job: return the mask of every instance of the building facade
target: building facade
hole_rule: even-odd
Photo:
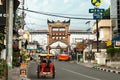
[[[69,40],[70,36],[69,30],[70,20],[66,21],[59,21],[61,20],[56,21],[52,21],[48,20],[48,25],[49,33],[47,35],[47,41],[48,39],[47,43],[48,41],[48,45],[47,48],[49,53],[51,49],[61,49],[59,48],[64,49],[67,51],[71,50],[69,49],[69,45],[70,41],[69,42],[70,38]],[[62,44],[62,47],[59,43],[65,43],[64,44],[67,46],[63,46]],[[51,46],[55,43],[58,42],[57,46],[56,44],[56,46]],[[61,41],[59,42],[58,41]]]
[[[97,32],[96,30],[96,23],[93,25],[93,29],[92,30],[93,35],[95,36],[95,38],[92,44],[92,52],[96,52],[97,50],[98,49],[98,51],[101,51],[101,52],[106,52],[106,47],[107,47],[106,42],[112,40],[112,27],[111,27],[111,20],[100,20],[98,21],[98,32],[99,32],[99,35],[98,35],[99,37],[98,37],[98,42],[97,42],[97,33],[96,32]],[[97,44],[97,43],[99,43]],[[97,48],[98,47],[98,48]]]
[[[88,39],[93,40],[94,38],[94,37],[92,33],[92,32],[77,30],[72,30],[68,31],[70,32],[70,45],[74,45],[78,42],[82,42],[80,41]],[[39,41],[38,42],[42,47],[44,47],[45,50],[47,45],[48,45],[47,38],[48,31],[46,30],[37,30],[35,31],[30,31],[30,40],[31,42],[35,41]]]
[[[34,31],[30,31],[30,39],[29,37],[31,43],[32,42],[36,41],[40,44],[41,48],[42,46],[45,50],[48,43],[47,41],[47,37],[48,31],[46,30],[38,30]]]
[[[99,40],[101,41],[105,41],[112,40],[112,33],[111,20],[99,20],[98,25],[98,27],[99,31],[98,29],[99,33]],[[96,24],[94,24],[92,32],[93,33],[95,37],[95,42],[97,40],[96,31]]]
[[[120,0],[111,0],[110,12],[110,16],[112,20],[113,18],[112,22],[113,32],[113,37],[120,35]]]

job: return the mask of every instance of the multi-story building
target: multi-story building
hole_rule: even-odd
[[[119,35],[120,35],[120,0],[111,0],[110,12],[110,16],[112,20],[113,33],[113,37],[115,37]]]
[[[111,24],[111,20],[99,20],[98,23],[98,30],[99,34],[98,37],[99,35],[98,40],[98,46],[97,43],[97,37],[96,33],[97,35],[96,27],[96,23],[94,24],[93,29],[92,31],[94,36],[96,36],[94,41],[92,45],[92,50],[93,52],[97,51],[97,46],[99,49],[98,51],[102,51],[105,52],[106,50],[106,42],[112,40],[112,31]]]

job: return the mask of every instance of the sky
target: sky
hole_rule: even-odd
[[[93,18],[93,14],[91,13],[89,13],[89,9],[96,7],[91,4],[91,0],[25,0],[25,6],[24,4],[25,9],[31,10],[44,13],[48,13],[52,14],[65,16],[69,17],[86,18]],[[25,23],[26,21],[25,29],[28,30],[39,30],[48,29],[47,19],[56,21],[58,20],[62,21],[65,20],[69,20],[68,18],[64,18],[51,16],[39,14],[26,11],[25,12]],[[95,20],[91,20],[75,19],[69,19],[71,20],[70,24],[69,29],[74,30],[88,30],[86,29],[91,28]],[[110,5],[110,0],[102,0],[102,2],[100,6],[97,6],[102,9],[107,9]],[[87,21],[90,21],[90,25],[86,24]]]

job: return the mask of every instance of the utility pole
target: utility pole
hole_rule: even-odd
[[[22,23],[21,28],[24,29],[24,19],[25,15],[24,10],[24,5],[25,1],[23,0],[22,3]]]
[[[6,29],[6,65],[5,69],[6,67],[5,71],[6,69],[5,74],[5,80],[8,80],[8,67],[7,62],[8,50],[8,44],[7,46],[8,42],[8,13],[9,11],[8,6],[9,2],[10,1],[6,0],[6,27],[5,25]]]
[[[12,42],[13,32],[13,0],[8,0],[9,2],[9,8],[8,21],[8,43],[7,47],[8,47],[7,60],[8,74],[8,78],[10,74],[9,71],[11,68],[12,70],[12,56],[13,58],[12,53],[13,53],[12,49],[12,45],[13,41]],[[9,78],[7,79],[9,80]]]
[[[97,52],[99,52],[99,35],[98,24],[98,19],[96,19],[96,25],[97,37]]]

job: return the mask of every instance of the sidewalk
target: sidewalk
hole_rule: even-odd
[[[14,68],[8,72],[9,74],[8,79],[11,80],[19,80],[20,76],[20,68],[18,67],[16,67]]]
[[[88,63],[77,62],[79,63],[75,62],[77,61],[72,61],[69,63],[76,63],[80,65],[82,65],[86,67],[92,68],[105,71],[108,72],[117,73],[115,74],[120,74],[120,69],[108,68],[110,67],[102,66],[96,66],[98,65],[94,66],[96,65],[90,62]]]
[[[106,72],[110,72],[118,74],[120,74],[120,69],[108,68],[110,67],[104,66],[98,66],[96,65],[95,67],[93,63],[78,63],[81,65],[92,68],[105,71]]]
[[[9,71],[9,74],[8,79],[11,80],[31,80],[27,78],[27,79],[20,78],[20,68],[18,67],[17,67],[13,68],[13,69]]]

